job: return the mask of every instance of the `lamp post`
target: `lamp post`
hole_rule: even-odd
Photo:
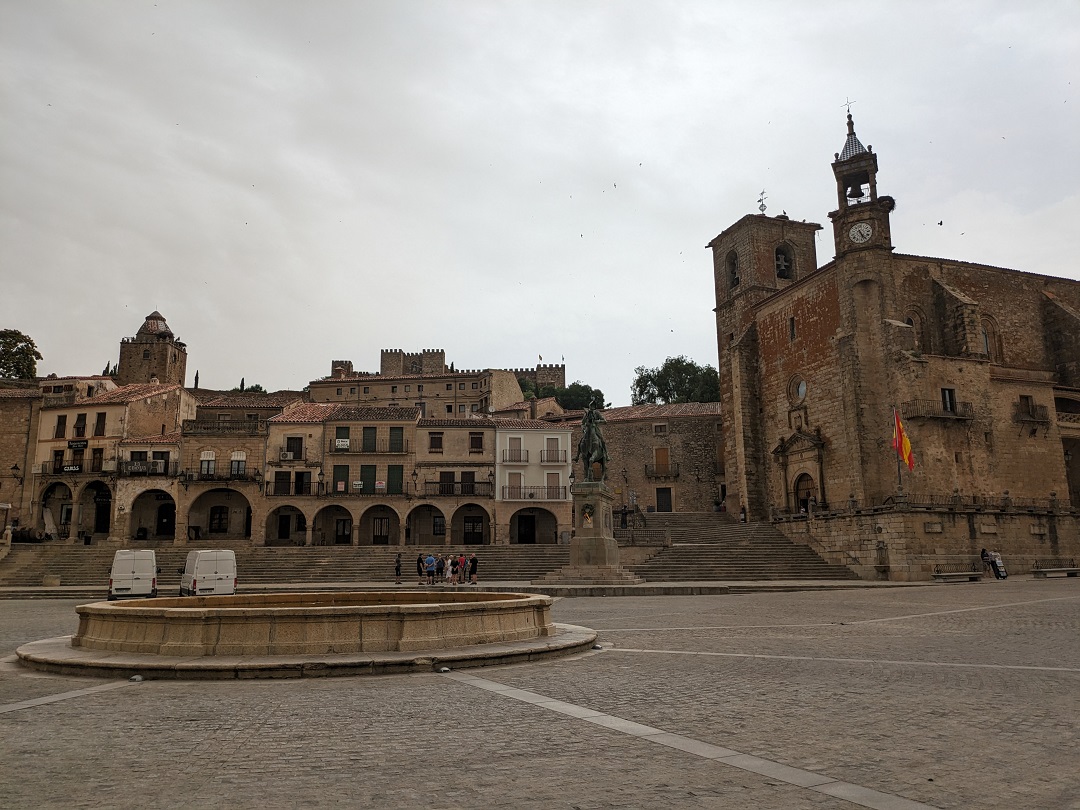
[[[412,483],[413,487],[414,495],[419,496],[418,489],[418,473],[415,467],[411,474]]]
[[[320,467],[317,474],[318,484],[317,495],[322,495],[324,490],[324,482],[325,476],[323,468]]]

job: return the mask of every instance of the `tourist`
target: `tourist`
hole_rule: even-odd
[[[470,555],[469,562],[469,578],[470,584],[477,585],[477,570],[478,562],[475,553]]]
[[[984,576],[994,574],[993,568],[991,564],[991,559],[990,554],[986,548],[983,548],[981,552],[981,557],[983,568],[983,572]]]
[[[458,558],[452,555],[451,556],[451,584],[459,584],[460,567]]]
[[[435,565],[435,580],[441,585],[444,577],[445,564],[445,560],[442,555],[439,555],[436,560]]]
[[[434,586],[436,569],[436,563],[434,555],[429,553],[425,560],[425,569],[427,581],[427,584]]]
[[[453,555],[448,555],[445,561],[444,566],[447,584],[454,584]]]
[[[401,584],[401,554],[400,552],[396,554],[395,563],[395,576],[396,584]]]
[[[416,568],[418,579],[418,584],[423,585],[425,581],[425,567],[424,556],[422,552],[419,552],[416,563]]]

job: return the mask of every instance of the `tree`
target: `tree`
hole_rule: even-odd
[[[660,368],[637,367],[635,371],[636,377],[632,385],[632,404],[664,404],[690,402],[719,402],[719,380],[717,370],[709,365],[701,366],[683,355],[668,358]]]
[[[264,387],[257,383],[249,385],[245,385],[245,381],[242,377],[239,387],[232,388],[230,392],[249,393],[267,393]]]
[[[525,399],[554,397],[560,406],[566,409],[585,409],[593,400],[599,408],[608,407],[610,403],[606,403],[603,393],[600,389],[592,387],[580,381],[576,381],[567,387],[559,387],[550,385],[536,386],[530,378],[519,378],[518,381]]]
[[[31,380],[36,377],[37,361],[43,359],[32,338],[14,329],[0,330],[0,377],[4,377]]]

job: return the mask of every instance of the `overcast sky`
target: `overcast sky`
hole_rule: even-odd
[[[352,359],[357,369],[378,371],[380,348],[442,348],[459,369],[566,361],[567,378],[600,387],[614,405],[629,404],[634,368],[681,354],[716,366],[710,239],[767,198],[768,213],[819,222],[818,264],[833,258],[828,212],[837,204],[830,164],[846,138],[844,101],[850,98],[859,139],[879,154],[879,192],[897,198],[891,233],[898,252],[967,260],[1080,279],[1075,243],[1080,219],[1080,2],[1057,2],[588,2],[403,2],[0,0],[0,326],[31,334],[44,356],[38,373],[97,374],[155,308],[188,345],[188,380],[214,389],[258,382],[270,389],[299,387],[329,373],[332,359]]]

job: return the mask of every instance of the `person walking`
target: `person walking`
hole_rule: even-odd
[[[400,552],[396,554],[395,563],[395,578],[396,584],[401,584],[401,554]]]
[[[475,553],[470,555],[469,562],[469,578],[470,584],[475,585],[477,584],[477,572],[478,562]]]

